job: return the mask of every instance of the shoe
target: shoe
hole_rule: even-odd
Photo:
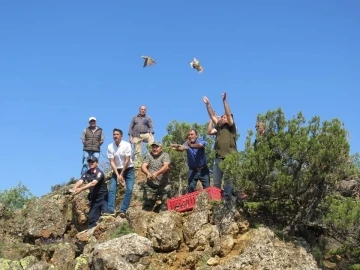
[[[111,216],[115,217],[115,213],[111,212],[105,212],[101,214],[104,216]]]
[[[157,201],[156,199],[155,205],[157,206],[162,204],[162,200],[158,199]]]
[[[123,212],[120,212],[119,216],[122,218],[125,218],[126,216],[127,215]]]

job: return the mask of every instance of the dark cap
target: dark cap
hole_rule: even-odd
[[[155,145],[160,147],[163,145],[159,142],[154,142],[150,145],[152,146]]]
[[[98,162],[98,161],[97,157],[96,157],[92,155],[93,156],[91,156],[87,159],[88,163],[90,161]]]

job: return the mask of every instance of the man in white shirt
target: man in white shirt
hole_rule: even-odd
[[[132,195],[135,178],[135,173],[131,156],[132,156],[131,144],[129,142],[122,140],[123,133],[122,130],[115,128],[113,131],[113,136],[114,142],[108,145],[107,156],[109,158],[111,166],[113,170],[112,176],[110,180],[108,198],[108,212],[104,214],[115,216],[115,207],[117,187],[119,185],[122,187],[126,187],[125,195],[121,203],[120,210],[120,217],[124,218],[126,212],[129,207]]]

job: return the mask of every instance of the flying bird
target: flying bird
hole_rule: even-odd
[[[195,69],[199,72],[197,73],[201,73],[203,70],[203,68],[200,63],[196,58],[195,59],[194,57],[192,62],[190,62],[190,66],[194,69]]]
[[[140,56],[144,59],[144,63],[143,67],[151,66],[152,65],[157,63],[150,57],[148,56]]]

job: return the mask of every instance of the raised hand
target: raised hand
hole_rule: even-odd
[[[211,104],[210,103],[209,99],[205,96],[203,98],[203,102],[207,105]]]
[[[226,99],[226,92],[222,93],[222,100],[225,101]]]

